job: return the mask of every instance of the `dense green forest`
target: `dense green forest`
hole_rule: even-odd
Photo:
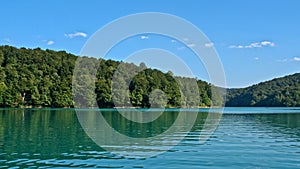
[[[173,76],[173,72],[162,72],[156,69],[149,69],[143,62],[138,66],[134,64],[115,61],[84,57],[79,57],[64,51],[43,50],[39,48],[34,49],[18,48],[7,46],[0,46],[0,107],[74,107],[74,100],[78,99],[81,100],[79,107],[99,107],[103,108],[120,107],[151,107],[174,107],[221,106],[224,99],[224,94],[222,89],[215,87],[207,82],[190,78]],[[227,89],[226,106],[300,106],[300,73],[275,79],[245,88],[235,89]],[[91,90],[84,88],[80,88],[81,84],[90,83],[91,79],[86,78],[85,73],[97,65],[98,69],[96,73],[96,78],[93,82],[95,87]],[[88,66],[82,68],[75,85],[72,82],[76,60],[86,61]],[[126,93],[126,87],[129,92],[127,98]],[[73,90],[77,92],[75,96]]]
[[[295,74],[275,79],[269,81],[257,84],[246,88],[236,89],[228,89],[227,97],[226,106],[274,106],[281,107],[279,106],[287,107],[285,106],[291,107],[300,106],[300,72]]]
[[[174,77],[171,72],[164,73],[158,70],[148,68],[142,63],[138,66],[131,63],[125,63],[117,61],[75,56],[64,51],[43,50],[39,48],[34,49],[18,48],[7,46],[0,46],[0,107],[74,107],[74,99],[78,98],[84,101],[80,103],[82,107],[111,107],[122,106],[149,107],[152,105],[154,107],[185,107],[221,105],[223,97],[218,93],[217,89],[206,82],[192,78],[178,77]],[[72,81],[75,62],[79,57],[89,64],[78,77],[80,77],[80,81],[76,81],[78,84],[83,83],[88,83],[90,79],[84,77],[84,71],[88,71],[98,63],[98,69],[95,82],[95,87],[92,92],[77,86],[75,90],[78,95],[73,96],[72,87]],[[124,97],[124,93],[122,94],[124,86],[129,86],[129,97]],[[96,98],[97,105],[92,104]],[[198,87],[198,93],[194,92]],[[116,76],[119,72],[121,76]],[[123,65],[124,73],[121,66]],[[119,94],[121,96],[114,96]]]

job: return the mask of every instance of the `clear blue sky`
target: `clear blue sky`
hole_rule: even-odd
[[[82,47],[92,34],[106,24],[120,17],[131,14],[143,12],[161,12],[176,15],[189,21],[195,25],[205,33],[212,42],[218,53],[223,64],[225,70],[228,87],[243,87],[280,76],[300,72],[300,1],[296,0],[266,0],[236,1],[203,0],[183,1],[171,0],[125,1],[121,0],[117,1],[112,0],[106,1],[75,1],[77,0],[61,1],[56,0],[48,1],[39,1],[35,0],[29,1],[13,0],[1,3],[0,18],[0,45],[8,45],[31,48],[40,47],[44,49],[47,48],[55,50],[65,50],[71,53],[79,54]],[[118,51],[112,52],[108,57],[118,59],[116,55],[124,55],[129,54],[123,47],[124,51]],[[150,41],[156,39],[150,36],[139,40]],[[126,49],[135,50],[134,44],[131,46],[127,44]],[[206,76],[199,73],[197,76],[206,80]],[[180,52],[181,48],[177,45],[176,49]],[[161,37],[161,41],[165,40]],[[192,65],[196,67],[200,65]]]

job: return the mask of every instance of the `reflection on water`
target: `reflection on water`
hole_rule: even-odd
[[[81,126],[73,109],[2,109],[0,112],[0,167],[6,167],[18,166],[25,168],[32,166],[60,167],[115,168],[213,168],[221,167],[226,168],[261,168],[267,168],[271,167],[284,168],[300,168],[300,113],[285,113],[285,111],[273,113],[271,112],[267,113],[243,114],[224,114],[218,128],[208,140],[204,144],[199,143],[199,136],[208,113],[202,111],[197,114],[195,124],[189,133],[177,133],[172,137],[176,138],[180,134],[184,135],[188,134],[180,144],[162,154],[149,158],[139,159],[127,158],[109,153],[94,143],[85,133]],[[107,110],[102,112],[103,116],[110,125],[120,133],[135,138],[143,138],[156,136],[164,132],[171,126],[172,126],[178,117],[178,112],[174,111],[166,112],[156,119],[155,123],[147,123],[143,124],[130,121],[115,111]],[[251,112],[251,108],[247,111]]]
[[[88,109],[90,110],[81,109],[76,111],[79,121],[83,128],[93,141],[106,150],[125,157],[136,158],[145,158],[157,155],[166,151],[181,142],[191,129],[192,129],[197,119],[203,119],[205,121],[207,113],[198,113],[198,111],[178,111],[165,111],[157,118],[152,118],[151,116],[157,116],[158,110],[136,112],[131,110],[107,111],[98,111],[98,109]],[[144,122],[149,120],[139,120],[146,118],[155,119],[154,121],[145,123]],[[143,123],[139,123],[135,121],[143,121]],[[132,118],[136,120],[131,121]],[[213,127],[213,124],[209,125]]]
[[[41,156],[46,158],[50,157],[51,158],[55,157],[61,153],[70,152],[78,152],[81,148],[85,149],[93,145],[95,149],[100,150],[85,134],[77,120],[76,115],[72,110],[37,110],[7,109],[0,112],[0,149],[2,154],[6,157],[11,158],[15,155],[19,155],[23,154]]]
[[[135,122],[123,117],[120,113],[113,113],[110,111],[102,111],[102,114],[107,122],[111,126],[117,131],[121,133],[130,137],[142,138],[153,137],[162,133],[166,131],[175,121],[177,117],[179,112],[165,112],[160,115],[157,119],[152,122],[146,123],[141,123]],[[125,117],[130,117],[130,119],[142,119],[143,115],[147,113],[147,117],[148,116],[152,114],[152,112],[136,112],[124,111],[121,113],[127,116]],[[154,117],[157,114],[153,114]]]

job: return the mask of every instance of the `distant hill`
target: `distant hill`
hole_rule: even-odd
[[[227,89],[227,97],[226,106],[278,106],[282,106],[286,107],[287,106],[291,107],[296,106],[300,106],[300,73],[295,74],[279,78],[275,78],[275,79],[257,84],[246,88],[234,89]]]

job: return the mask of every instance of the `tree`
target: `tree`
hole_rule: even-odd
[[[0,105],[3,106],[4,105],[4,101],[5,95],[7,88],[6,84],[4,82],[0,82]]]
[[[167,98],[164,92],[158,89],[155,89],[155,90],[151,92],[149,99],[151,107],[152,108],[162,108],[166,107],[167,103]]]

